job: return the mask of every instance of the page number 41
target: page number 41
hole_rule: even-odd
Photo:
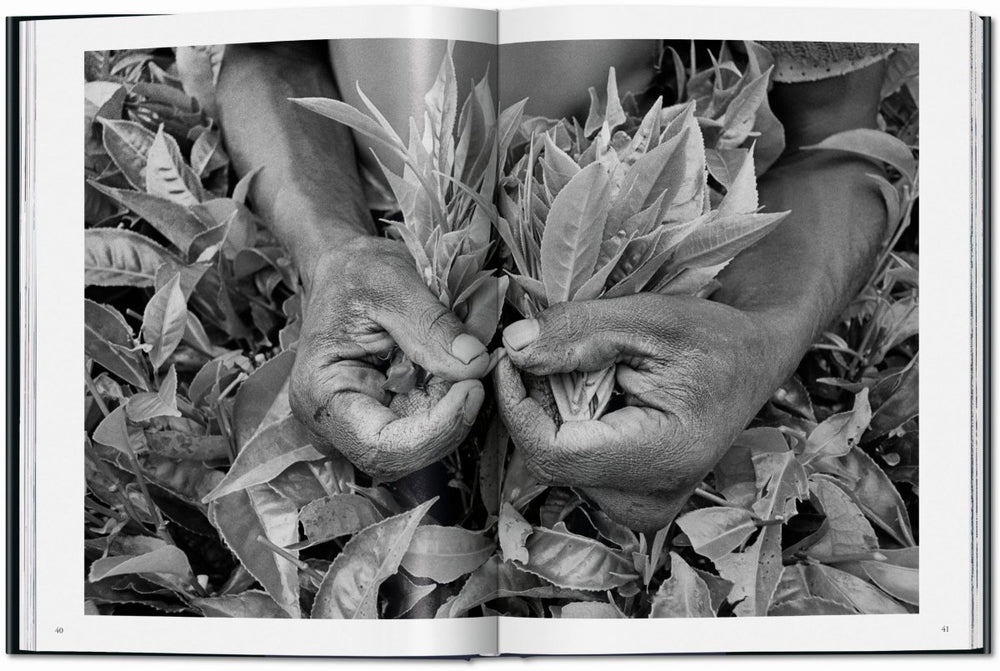
[[[945,625],[941,627],[941,631],[944,633],[948,633],[949,631],[949,626],[947,625]]]

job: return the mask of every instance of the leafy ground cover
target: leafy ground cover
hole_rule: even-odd
[[[220,55],[213,49],[90,52],[85,63],[86,266],[85,602],[87,613],[239,617],[452,617],[491,614],[546,617],[693,617],[916,612],[918,605],[918,394],[917,80],[910,61],[895,59],[880,115],[887,134],[857,133],[827,140],[832,149],[865,153],[888,165],[888,178],[876,178],[891,216],[884,248],[870,280],[692,497],[673,525],[647,537],[616,523],[570,488],[543,486],[528,472],[495,413],[485,407],[469,441],[432,468],[448,486],[430,496],[409,482],[374,482],[337,454],[319,446],[291,415],[286,392],[302,311],[299,280],[291,260],[247,205],[251,175],[233,175],[214,114],[211,83]],[[467,131],[480,150],[490,146],[488,93],[481,86],[466,107],[432,118],[437,144],[452,149],[422,158],[417,144],[399,142],[401,152],[423,161],[421,180],[394,184],[404,213],[381,213],[414,254],[446,254],[462,267],[428,275],[428,285],[488,332],[545,305],[569,286],[578,293],[592,275],[559,278],[525,258],[525,236],[482,234],[490,201],[501,200],[499,212],[538,239],[538,260],[545,262],[544,226],[534,231],[533,207],[546,222],[564,190],[600,155],[627,170],[657,149],[648,145],[632,157],[650,110],[629,99],[616,106],[609,86],[584,123],[522,118],[519,109],[498,115],[504,153],[464,152],[483,161],[455,160]],[[710,211],[721,208],[752,146],[759,163],[773,149],[766,100],[766,67],[739,66],[723,51],[701,63],[667,51],[664,60],[675,86],[661,106],[688,110],[676,129],[702,134]],[[413,204],[426,201],[440,210],[428,229],[419,227]],[[399,359],[394,378],[403,391],[415,374]],[[615,245],[602,268],[646,231],[636,231]],[[612,264],[600,292],[629,277]],[[502,167],[511,204],[491,186]],[[643,246],[638,265],[653,265],[654,244]],[[645,192],[637,214],[657,203]],[[506,293],[508,304],[501,316],[496,296]],[[589,399],[577,408],[600,412]],[[597,384],[591,397],[610,393]]]

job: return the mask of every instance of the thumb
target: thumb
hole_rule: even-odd
[[[638,318],[639,305],[631,298],[559,303],[542,312],[534,319],[521,320],[510,325],[503,331],[503,343],[512,361],[519,369],[538,375],[575,371],[599,371],[618,361],[621,356],[635,351],[642,337],[644,320]]]
[[[396,294],[382,304],[387,306],[379,309],[376,319],[409,358],[432,374],[450,381],[477,379],[485,374],[489,365],[489,356],[483,343],[465,331],[461,321],[422,285],[415,288],[410,285],[392,293]]]

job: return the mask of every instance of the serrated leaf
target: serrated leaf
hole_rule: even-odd
[[[402,567],[413,576],[431,579],[440,584],[449,583],[473,571],[484,563],[494,551],[495,545],[493,540],[482,534],[459,527],[450,527],[431,525],[424,525],[417,528],[401,561]]]
[[[191,434],[185,431],[167,429],[158,431],[147,431],[145,435],[147,446],[151,452],[173,459],[188,459],[200,461],[215,461],[227,458],[229,454],[229,445],[227,439],[220,435],[209,435],[201,436]]]
[[[127,382],[143,390],[149,390],[149,384],[142,358],[138,353],[130,351],[135,345],[130,328],[123,318],[114,308],[85,299],[84,303],[85,353],[97,363]],[[112,349],[111,344],[119,345],[120,349]]]
[[[164,377],[157,392],[144,392],[135,394],[128,399],[124,407],[128,418],[134,422],[141,422],[157,417],[181,417],[181,413],[177,407],[177,376],[175,367],[171,366],[168,372]]]
[[[759,500],[753,504],[753,512],[763,520],[773,520],[780,517],[786,521],[796,514],[796,501],[805,500],[809,494],[806,472],[794,453],[787,449],[783,452],[761,452],[752,454],[752,460],[755,472]]]
[[[242,448],[259,429],[274,421],[282,418],[290,413],[287,382],[295,359],[295,351],[285,351],[266,362],[251,374],[240,387],[235,397],[232,415],[233,419],[233,429],[238,449]]]
[[[708,267],[726,263],[769,233],[787,216],[787,212],[768,214],[742,214],[724,217],[719,217],[715,214],[710,215],[710,222],[695,229],[680,242],[671,261],[671,267]]]
[[[405,572],[399,572],[387,580],[388,591],[394,596],[386,601],[382,618],[387,619],[396,619],[404,617],[411,613],[410,618],[425,618],[434,616],[434,611],[426,607],[436,605],[435,600],[428,602],[421,603],[425,597],[435,591],[437,584],[432,582],[428,584],[417,584],[410,579]],[[414,612],[418,605],[421,607]]]
[[[698,509],[685,514],[676,520],[677,524],[688,537],[694,550],[698,553],[714,561],[740,546],[756,529],[751,513],[746,509],[720,506]]]
[[[313,446],[313,438],[301,423],[290,415],[283,420],[270,425],[254,436],[239,453],[222,482],[203,501],[207,503],[246,488],[267,482],[295,463],[324,459],[324,455]]]
[[[109,156],[132,187],[139,191],[145,192],[146,188],[145,174],[147,161],[146,156],[155,139],[155,135],[139,123],[131,121],[104,119],[98,119],[102,126],[102,142]]]
[[[808,549],[809,555],[817,558],[826,559],[867,552],[878,547],[877,537],[861,510],[841,487],[828,477],[819,475],[810,477],[810,490],[817,501],[828,522],[827,532],[813,545]]]
[[[145,287],[153,285],[157,269],[160,265],[171,261],[171,257],[164,248],[138,233],[122,229],[98,228],[85,230],[85,285],[90,286],[124,286]]]
[[[739,507],[749,507],[756,499],[756,474],[752,462],[750,448],[744,445],[739,444],[739,438],[712,470],[716,490],[728,501]]]
[[[854,407],[849,411],[833,415],[822,422],[808,436],[802,455],[803,463],[807,464],[816,458],[825,457],[840,457],[846,455],[858,442],[871,421],[872,415],[868,397],[868,388],[863,388],[855,397]]]
[[[186,207],[195,205],[200,201],[201,187],[197,177],[184,162],[175,140],[164,132],[161,126],[147,154],[146,176],[146,190],[149,194],[162,197]]]
[[[241,618],[273,618],[277,619],[288,618],[289,614],[284,610],[265,592],[250,590],[239,594],[192,599],[191,603],[206,617]]]
[[[536,526],[525,545],[529,555],[529,561],[518,565],[523,569],[545,579],[558,587],[591,591],[600,591],[614,588],[638,578],[630,559],[596,540],[571,533],[561,522],[553,530]]]
[[[698,617],[714,617],[715,613],[712,604],[709,588],[698,574],[675,552],[670,552],[671,576],[662,583],[653,598],[649,618]]]
[[[768,616],[792,616],[815,615],[856,615],[856,611],[839,603],[818,597],[804,597],[804,598],[785,601],[775,606],[768,611]]]
[[[722,118],[723,132],[720,138],[720,144],[725,147],[734,147],[744,142],[754,127],[759,109],[766,99],[771,70],[769,69],[753,79],[749,72],[744,77],[744,85],[728,104]]]
[[[499,516],[497,533],[504,559],[509,560],[515,560],[526,564],[529,560],[529,554],[525,546],[526,541],[532,532],[532,527],[516,509],[508,502],[504,502],[501,507]]]
[[[293,618],[300,617],[298,572],[295,565],[273,552],[257,539],[262,536],[279,546],[288,546],[298,538],[297,510],[294,505],[263,484],[213,500],[209,506],[209,519],[218,530],[222,538],[250,574],[258,581],[281,608]]]
[[[831,474],[841,482],[843,488],[871,521],[893,537],[900,545],[907,546],[915,545],[908,515],[904,504],[896,488],[888,477],[868,455],[858,447],[854,447],[847,455],[834,459],[817,459],[810,464],[816,471]]]
[[[804,146],[801,150],[830,150],[846,152],[889,164],[894,167],[912,184],[916,178],[917,164],[908,145],[886,132],[873,129],[858,128],[837,133],[826,138],[816,145]]]
[[[179,345],[186,329],[187,321],[186,299],[180,287],[180,274],[175,274],[172,280],[154,294],[146,305],[143,314],[142,334],[144,342],[152,347],[148,354],[154,370],[160,368]]]
[[[559,617],[563,619],[620,619],[625,617],[613,604],[605,602],[581,601],[577,601],[564,604],[560,607]]]
[[[733,610],[737,616],[759,616],[767,614],[770,603],[781,576],[782,570],[781,542],[782,526],[774,524],[762,527],[755,542],[743,552],[725,555],[714,562],[721,577],[734,584],[728,600],[736,605]]]
[[[143,445],[128,433],[125,410],[124,406],[119,406],[103,419],[93,432],[93,441],[111,447],[126,455],[133,451],[138,451]]]
[[[888,562],[870,561],[864,561],[860,563],[866,575],[879,587],[892,597],[904,602],[915,606],[919,605],[919,569],[915,566],[904,566],[893,563],[891,558]]]
[[[90,182],[91,186],[148,222],[172,244],[182,252],[186,252],[194,238],[205,231],[205,227],[187,207],[160,196],[143,192],[112,188],[96,182]]]
[[[541,274],[549,305],[568,300],[592,275],[600,249],[601,237],[608,211],[610,184],[606,170],[602,165],[595,163],[577,173],[554,200],[546,221],[541,243]]]
[[[391,517],[363,530],[350,540],[331,565],[320,586],[315,598],[312,614],[312,618],[373,619],[377,617],[377,597],[379,587],[387,578],[396,573],[420,521],[437,499],[428,501],[407,512]]]
[[[316,113],[344,124],[363,135],[380,142],[402,158],[406,155],[406,148],[397,135],[387,132],[384,127],[349,104],[337,100],[322,98],[292,98],[292,102]]]
[[[313,544],[355,533],[380,521],[382,517],[371,502],[367,498],[354,494],[336,494],[315,500],[303,507],[299,514],[299,519],[306,537]]]
[[[905,607],[895,601],[875,587],[851,574],[833,567],[815,563],[806,568],[810,592],[815,596],[837,602],[864,614],[904,614],[908,612]]]
[[[174,545],[164,545],[147,553],[135,556],[126,555],[106,557],[95,561],[91,564],[88,579],[91,583],[110,577],[129,574],[144,573],[159,573],[175,575],[185,577],[191,576],[191,568],[186,554]]]

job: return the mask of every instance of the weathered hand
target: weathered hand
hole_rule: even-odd
[[[482,404],[484,392],[480,379],[487,370],[489,357],[483,344],[463,330],[461,323],[427,290],[403,244],[397,242],[366,236],[322,256],[312,270],[305,316],[290,388],[291,405],[298,418],[370,476],[392,481],[430,464],[454,449],[466,436]],[[388,407],[391,395],[383,389],[385,370],[397,344],[410,359],[435,377],[451,383],[446,393],[429,408],[404,417]]]
[[[502,336],[509,356],[497,365],[496,384],[501,414],[530,469],[545,482],[582,487],[609,515],[636,529],[651,530],[666,525],[783,378],[784,355],[757,315],[703,299],[642,294],[624,298],[559,304],[541,313],[536,320],[523,320],[508,327]],[[616,381],[627,405],[593,421],[570,421],[557,426],[537,400],[527,393],[517,369],[539,376],[559,372],[599,370],[616,363]]]

